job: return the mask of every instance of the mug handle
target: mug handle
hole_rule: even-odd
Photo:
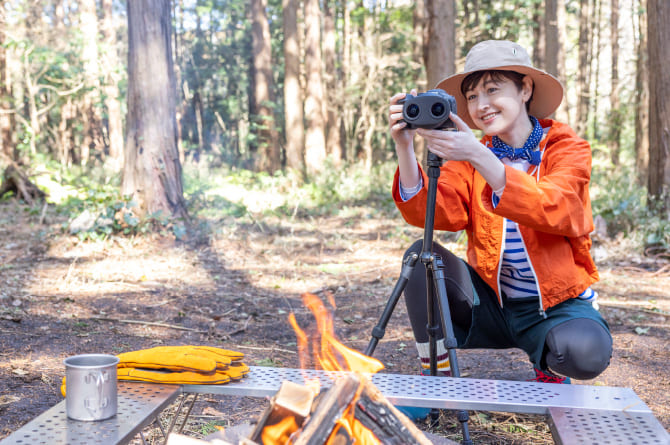
[[[89,383],[90,379],[94,379],[98,394],[97,400],[91,398],[85,399],[84,405],[94,416],[99,411],[107,407],[109,401],[108,397],[104,397],[104,382],[109,381],[110,379],[109,374],[105,371],[99,371],[96,373],[90,372],[86,378],[87,383]]]

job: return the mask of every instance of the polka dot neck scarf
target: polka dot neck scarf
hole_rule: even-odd
[[[498,158],[508,157],[511,160],[517,160],[519,159],[528,161],[531,165],[539,165],[541,160],[541,152],[535,149],[539,144],[543,135],[543,130],[537,118],[530,116],[529,117],[533,125],[533,129],[522,148],[514,148],[505,143],[497,136],[492,136],[492,143],[493,147],[489,147]]]

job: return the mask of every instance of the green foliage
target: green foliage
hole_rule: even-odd
[[[104,171],[93,169],[85,171],[79,167],[59,172],[59,165],[40,156],[34,156],[33,167],[40,172],[35,182],[47,193],[48,198],[55,206],[56,212],[67,219],[62,225],[62,229],[84,240],[102,240],[112,235],[131,236],[151,232],[161,232],[166,234],[170,231],[178,238],[185,236],[183,223],[159,212],[139,217],[138,205],[129,197],[121,196],[118,177],[108,177]]]
[[[241,169],[219,169],[202,172],[195,170],[190,166],[185,167],[184,188],[191,215],[206,218],[245,218],[254,215],[279,215],[289,217],[305,217],[323,215],[351,214],[353,208],[364,208],[364,212],[370,212],[390,214],[396,210],[389,191],[395,166],[394,162],[375,166],[369,174],[364,165],[360,164],[337,168],[329,165],[326,172],[305,183],[289,173],[279,172],[273,175]]]
[[[593,170],[591,188],[593,213],[605,219],[610,235],[627,237],[635,240],[641,249],[650,248],[665,250],[670,250],[670,222],[662,213],[654,212],[648,208],[646,187],[641,186],[630,178],[636,178],[636,174],[630,166],[608,167],[600,167],[596,165]]]

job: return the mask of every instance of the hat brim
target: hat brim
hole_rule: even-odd
[[[530,103],[529,114],[539,119],[543,119],[548,117],[556,111],[563,99],[563,87],[558,79],[551,75],[543,71],[524,65],[510,65],[508,66],[494,67],[490,70],[500,70],[513,71],[530,76],[534,83],[534,89],[533,98]],[[469,114],[466,99],[461,92],[461,84],[466,77],[474,72],[483,70],[474,70],[467,72],[453,75],[444,79],[437,84],[436,88],[443,90],[456,98],[458,115],[470,128],[477,128]]]

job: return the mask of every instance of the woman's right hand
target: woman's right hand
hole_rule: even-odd
[[[389,120],[391,135],[396,145],[396,150],[406,150],[411,147],[413,150],[413,140],[416,129],[411,130],[406,128],[407,124],[403,120],[403,104],[399,104],[398,101],[406,97],[406,93],[398,93],[390,98],[389,115]],[[417,94],[416,89],[412,89],[410,94],[415,95]]]

